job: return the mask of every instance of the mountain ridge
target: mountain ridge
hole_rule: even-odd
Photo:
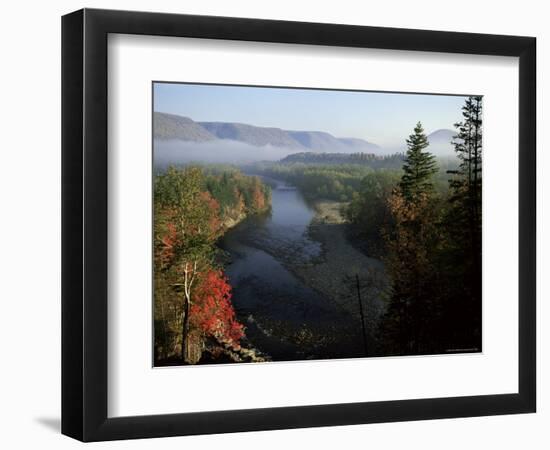
[[[329,133],[320,131],[294,130],[286,130],[275,127],[261,127],[244,123],[195,121],[187,117],[161,112],[154,112],[153,128],[154,138],[162,140],[177,140],[191,142],[202,142],[213,141],[217,139],[241,142],[258,147],[267,146],[292,148],[298,150],[345,152],[371,152],[380,150],[379,146],[363,139],[346,137],[338,138]]]
[[[199,125],[191,119],[182,116],[171,114],[154,112],[153,117],[153,133],[155,138],[160,139],[173,139],[202,142],[216,139],[215,136]]]
[[[455,150],[452,142],[456,140],[453,138],[457,135],[457,131],[449,129],[438,129],[427,135],[429,144],[428,151],[429,151],[436,156],[443,157],[455,155]]]

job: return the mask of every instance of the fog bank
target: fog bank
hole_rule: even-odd
[[[268,145],[258,147],[241,142],[224,139],[204,142],[192,142],[176,140],[154,140],[154,167],[164,167],[173,164],[187,164],[191,162],[210,163],[218,163],[241,164],[250,163],[260,161],[275,161],[302,150],[294,148],[277,147]]]

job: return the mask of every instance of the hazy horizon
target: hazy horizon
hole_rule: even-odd
[[[461,109],[467,96],[399,93],[287,88],[255,87],[154,82],[154,111],[187,117],[197,122],[230,122],[291,130],[320,131],[327,132],[338,138],[360,138],[388,149],[401,147],[406,137],[411,134],[416,122],[421,121],[427,134],[440,129],[454,129],[454,124],[462,119]]]

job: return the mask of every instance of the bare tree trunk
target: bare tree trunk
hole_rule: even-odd
[[[189,362],[188,354],[190,319],[191,291],[192,286],[197,274],[197,260],[193,264],[193,269],[189,268],[189,263],[186,262],[184,268],[184,297],[182,325],[182,360],[185,362]]]
[[[186,359],[187,351],[187,339],[189,332],[189,302],[185,298],[184,305],[182,315],[182,338],[181,351],[182,361],[186,362],[187,358]]]

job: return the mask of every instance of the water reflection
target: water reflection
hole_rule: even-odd
[[[289,264],[310,264],[321,255],[321,244],[308,236],[308,227],[315,214],[297,190],[280,182],[271,181],[274,186],[272,192],[272,209],[269,213],[248,218],[226,234],[219,245],[229,253],[232,262],[226,266],[226,273],[233,288],[233,303],[240,319],[247,327],[246,333],[252,345],[271,356],[273,360],[288,360],[360,356],[362,348],[359,344],[357,320],[320,292],[308,287],[289,270]]]

